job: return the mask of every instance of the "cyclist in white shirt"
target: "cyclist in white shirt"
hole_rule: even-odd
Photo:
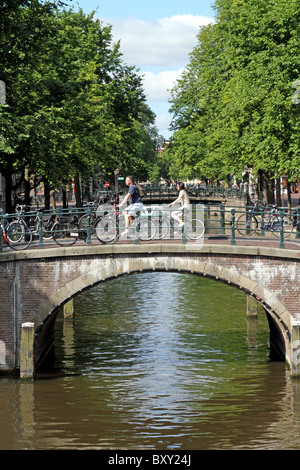
[[[181,208],[179,210],[173,211],[171,213],[171,217],[175,219],[179,224],[179,228],[183,226],[182,217],[183,211],[184,209],[189,210],[190,208],[190,201],[188,195],[186,191],[183,183],[177,183],[177,188],[179,192],[179,194],[176,200],[169,204],[169,208],[175,205],[176,204],[181,204]]]

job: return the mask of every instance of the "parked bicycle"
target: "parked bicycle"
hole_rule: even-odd
[[[2,240],[6,245],[15,250],[23,250],[27,248],[32,242],[32,233],[28,227],[25,221],[21,220],[10,220],[11,218],[10,214],[6,214],[0,209],[0,226],[1,236]]]
[[[31,211],[29,206],[18,204],[16,207],[17,220],[23,220],[26,224],[31,232],[33,236],[39,236],[40,226],[41,225],[42,237],[47,240],[52,238],[52,230],[53,226],[57,219],[56,214],[53,214],[41,211],[38,213],[35,211]],[[41,224],[40,223],[41,218]]]
[[[281,227],[281,218],[276,205],[268,206],[262,203],[263,202],[258,200],[253,203],[253,207],[249,209],[237,219],[236,226],[239,233],[243,236],[250,236],[255,233],[259,234],[263,231],[273,232],[276,237],[280,237]],[[282,219],[283,236],[288,237],[291,233],[293,231],[294,223],[293,217],[287,214],[283,214]]]
[[[83,209],[90,209],[89,212],[84,213],[79,219],[79,226],[80,230],[87,232],[88,228],[90,231],[90,236],[96,235],[95,228],[101,217],[108,215],[112,208],[112,205],[99,205],[96,209],[93,204],[86,204]]]
[[[78,239],[86,240],[86,231],[80,229],[78,215],[75,213],[65,213],[63,212],[56,215],[57,219],[52,228],[52,232],[53,238],[56,243],[61,246],[72,246]]]
[[[113,243],[117,240],[117,230],[118,224],[115,219],[117,213],[116,209],[112,211],[112,206],[99,205],[96,211],[89,210],[91,211],[80,216],[80,212],[69,213],[61,212],[57,214],[57,220],[53,226],[52,231],[54,241],[61,246],[72,246],[77,240],[81,240],[85,241],[89,238],[95,235],[100,242],[104,244]],[[88,210],[94,206],[88,205]]]

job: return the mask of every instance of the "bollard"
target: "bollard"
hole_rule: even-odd
[[[72,298],[66,302],[63,307],[63,311],[64,319],[73,319],[74,317],[74,299]]]
[[[23,379],[32,379],[34,376],[34,334],[35,336],[34,329],[34,323],[28,322],[22,324],[21,336],[20,357],[20,377]]]
[[[247,295],[247,317],[257,317],[258,315],[258,304],[256,300],[256,299],[251,296]]]
[[[297,319],[293,318],[291,322],[291,360],[290,359],[291,365],[291,375],[294,377],[298,377],[299,379],[300,373],[300,321]]]

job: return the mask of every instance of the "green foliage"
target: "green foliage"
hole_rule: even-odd
[[[104,173],[112,173],[117,166],[123,172],[146,175],[148,160],[152,161],[155,155],[156,133],[153,114],[147,106],[142,86],[142,79],[133,66],[129,66],[123,63],[118,44],[112,42],[111,26],[105,26],[92,15],[61,9],[61,2],[24,1],[6,2],[0,6],[0,31],[2,48],[0,62],[0,79],[5,82],[7,93],[6,105],[0,106],[0,172],[6,176],[16,173],[22,173],[26,167],[30,174],[45,178],[54,187],[78,174],[84,179],[93,175],[96,167]]]
[[[257,169],[279,174],[284,171],[290,176],[299,176],[300,160],[299,107],[292,103],[292,85],[295,80],[300,78],[299,61],[300,21],[300,0],[215,0],[216,22],[212,25],[201,28],[198,37],[198,44],[190,55],[190,61],[182,78],[173,89],[171,103],[174,134],[169,151],[175,169],[185,177],[206,175],[222,178],[230,173],[240,174],[244,167],[250,165]]]

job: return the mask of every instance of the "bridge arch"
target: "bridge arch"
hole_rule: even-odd
[[[44,356],[49,345],[49,337],[54,326],[58,308],[81,291],[94,285],[116,277],[139,272],[154,271],[164,271],[188,273],[207,277],[226,284],[240,290],[260,303],[266,311],[269,320],[271,336],[291,369],[291,375],[300,377],[300,315],[299,308],[300,286],[299,254],[298,250],[251,246],[232,246],[224,244],[192,244],[151,243],[147,244],[119,244],[108,246],[102,245],[39,249],[22,252],[0,252],[0,270],[2,282],[0,293],[0,302],[2,314],[0,328],[0,368],[4,370],[16,370],[20,368],[23,325],[30,323],[34,339],[34,359],[35,365]]]
[[[56,315],[58,308],[82,291],[105,281],[127,275],[145,272],[171,272],[184,273],[206,277],[242,291],[246,295],[251,297],[261,304],[265,311],[269,322],[271,346],[281,358],[286,360],[290,365],[291,335],[289,325],[290,313],[274,293],[249,277],[240,273],[236,267],[228,268],[210,261],[201,261],[191,258],[160,256],[147,256],[131,259],[124,257],[107,259],[104,266],[96,266],[90,272],[79,275],[51,294],[47,300],[40,305],[34,319],[35,328],[36,332],[42,332],[45,324],[55,322]],[[40,345],[45,340],[41,338]]]

